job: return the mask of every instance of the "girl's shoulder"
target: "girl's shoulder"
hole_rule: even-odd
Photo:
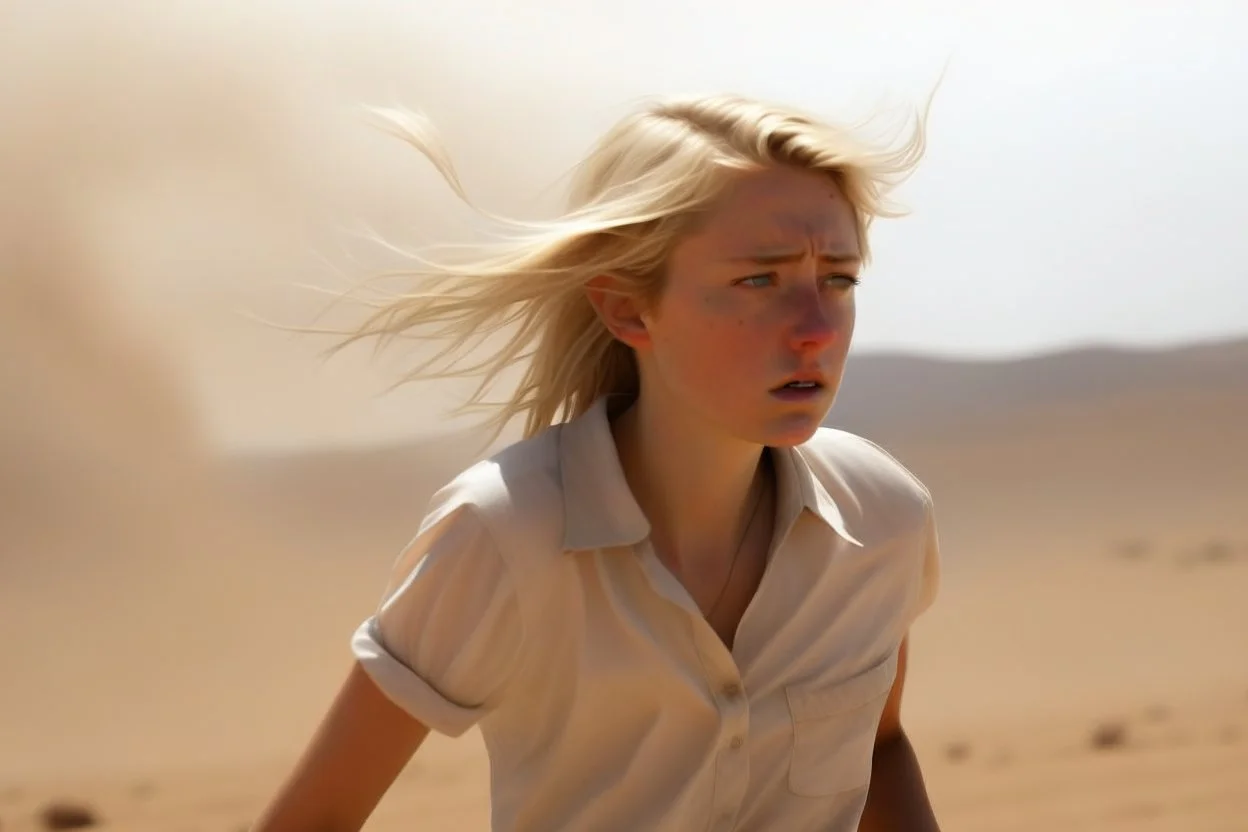
[[[828,492],[840,498],[836,501],[860,506],[869,513],[909,516],[922,522],[932,511],[932,497],[928,488],[913,472],[882,446],[862,436],[835,428],[821,427],[812,438],[797,449],[813,475]]]
[[[558,427],[554,427],[534,437],[518,441],[460,471],[433,494],[422,525],[430,526],[453,514],[467,510],[485,526],[505,559],[531,558],[559,547],[562,533],[563,507],[558,448]]]

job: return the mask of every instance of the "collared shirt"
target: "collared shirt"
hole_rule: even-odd
[[[649,525],[626,483],[610,431],[605,399],[588,412],[471,467],[437,493],[416,536],[398,559],[381,605],[353,635],[353,653],[385,694],[430,728],[453,737],[479,725],[490,758],[493,830],[630,830],[764,830],[850,832],[856,830],[867,797],[875,732],[896,673],[900,643],[915,617],[932,602],[938,579],[937,542],[930,495],[921,483],[879,447],[857,436],[823,427],[804,446],[772,450],[778,489],[772,554],[729,650],[649,544]]]

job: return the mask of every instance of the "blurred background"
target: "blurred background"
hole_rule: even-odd
[[[430,492],[484,450],[473,424],[449,413],[467,389],[447,382],[386,390],[415,355],[408,344],[375,357],[367,345],[324,359],[332,340],[276,327],[350,323],[359,309],[327,310],[332,293],[403,259],[370,239],[406,248],[473,235],[472,220],[412,149],[370,127],[363,105],[419,107],[439,125],[472,198],[493,211],[536,217],[558,206],[565,174],[598,134],[644,95],[729,90],[767,96],[852,123],[879,115],[899,130],[940,78],[925,163],[899,195],[913,215],[877,225],[851,365],[831,422],[882,442],[931,486],[940,513],[946,572],[941,598],[916,631],[905,715],[947,830],[1248,830],[1248,518],[1248,194],[1247,7],[1234,2],[777,2],[761,7],[700,0],[569,3],[224,0],[220,3],[13,1],[0,18],[0,828],[22,830],[77,823],[127,830],[242,829],[293,763],[349,664],[348,636],[379,598],[391,561],[418,524]],[[430,740],[369,828],[487,828],[485,754],[477,737]]]

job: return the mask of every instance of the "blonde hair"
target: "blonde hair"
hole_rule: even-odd
[[[780,164],[828,172],[854,210],[862,257],[870,257],[867,232],[874,218],[902,215],[887,199],[890,190],[913,171],[925,148],[923,112],[910,138],[895,150],[869,146],[847,129],[827,124],[798,111],[738,95],[666,99],[637,110],[611,127],[573,172],[569,203],[563,215],[541,223],[503,220],[510,232],[456,262],[435,263],[420,255],[417,268],[400,273],[419,282],[417,289],[374,304],[375,310],[336,347],[375,336],[383,344],[402,334],[446,341],[445,346],[413,369],[400,382],[423,377],[479,377],[480,384],[463,409],[483,407],[485,393],[514,362],[529,362],[511,398],[495,405],[489,423],[496,437],[513,418],[524,417],[524,436],[532,436],[558,421],[577,417],[603,394],[635,395],[640,381],[632,349],[612,338],[585,294],[586,283],[598,275],[612,275],[641,296],[652,297],[660,290],[666,257],[680,238],[725,188],[732,174]],[[460,198],[471,205],[447,156],[426,119],[410,112],[379,111],[388,129],[424,154]],[[468,363],[469,346],[503,333],[501,346]],[[438,370],[434,365],[449,357],[450,363]]]

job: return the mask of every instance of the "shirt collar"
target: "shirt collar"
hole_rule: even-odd
[[[627,484],[612,435],[608,418],[608,397],[600,397],[585,413],[560,426],[559,457],[564,506],[564,549],[575,551],[634,545],[648,537],[651,527]]]
[[[863,545],[849,530],[840,507],[821,478],[816,476],[806,456],[811,452],[806,446],[774,449],[777,463],[777,480],[780,485],[780,494],[785,494],[786,486],[791,497],[781,501],[781,506],[789,506],[790,516],[778,518],[786,532],[802,510],[808,510],[848,542],[859,547]],[[837,492],[847,495],[851,493],[847,487],[838,487]]]
[[[649,536],[651,527],[627,484],[610,428],[608,397],[600,398],[583,414],[561,425],[558,440],[559,463],[563,495],[564,525],[563,547],[565,551],[585,551],[638,544]],[[842,513],[828,490],[811,469],[801,447],[772,449],[777,478],[777,531],[786,534],[803,510],[809,510],[843,538],[856,545],[862,545],[847,529]]]

